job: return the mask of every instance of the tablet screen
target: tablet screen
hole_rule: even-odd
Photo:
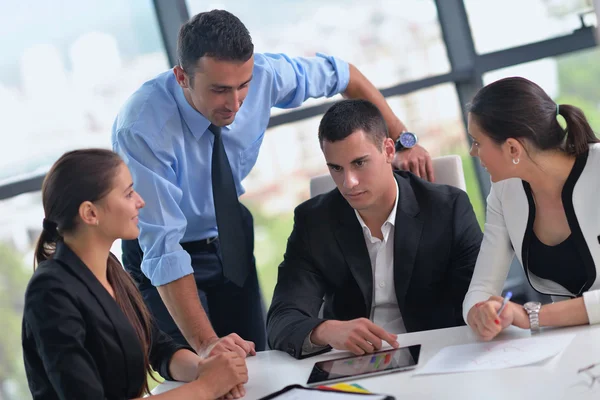
[[[392,372],[401,371],[414,368],[418,363],[421,345],[416,345],[401,348],[385,350],[366,355],[346,357],[339,359],[322,361],[315,363],[307,384],[318,384],[352,378],[375,375]]]

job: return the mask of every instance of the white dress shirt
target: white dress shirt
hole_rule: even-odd
[[[406,329],[398,305],[394,282],[394,234],[397,207],[399,195],[398,183],[394,180],[396,187],[396,198],[394,206],[385,222],[381,227],[383,240],[373,236],[370,230],[365,223],[359,213],[355,210],[357,218],[362,227],[365,240],[369,254],[373,276],[373,299],[370,320],[387,331],[396,334],[406,333]]]
[[[370,259],[373,276],[373,297],[370,320],[390,333],[397,334],[406,333],[406,329],[398,306],[394,282],[394,232],[399,193],[398,183],[394,180],[396,187],[396,197],[394,206],[381,228],[383,240],[373,236],[370,230],[358,212],[354,210],[357,218],[362,228]],[[325,346],[314,345],[310,340],[311,331],[304,341],[302,349],[303,355],[322,350]]]

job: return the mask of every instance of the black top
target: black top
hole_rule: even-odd
[[[541,278],[547,279],[555,282],[561,285],[575,295],[579,295],[587,280],[587,276],[582,259],[577,249],[575,241],[572,235],[560,243],[554,246],[549,246],[541,242],[534,231],[533,233],[529,251],[530,256],[529,263],[529,271]]]
[[[576,185],[587,163],[589,150],[577,157],[570,173],[562,189],[561,197],[567,221],[571,231],[568,243],[570,250],[566,251],[565,262],[557,263],[561,268],[553,268],[561,274],[558,281],[554,278],[548,278],[568,289],[575,298],[589,290],[596,280],[596,267],[590,249],[579,224],[573,202],[573,193]],[[523,266],[526,271],[531,271],[532,260],[535,264],[536,256],[530,257],[530,247],[535,246],[534,241],[539,241],[535,236],[533,229],[536,213],[535,201],[529,183],[522,180],[523,187],[528,200],[529,208],[529,214],[526,230],[523,237],[522,254]],[[544,258],[534,268],[534,274],[546,279],[548,272],[544,260],[553,260],[554,254]],[[548,295],[564,296],[564,293],[540,293]],[[530,284],[533,286],[528,274],[526,274]],[[566,276],[570,282],[563,282]]]
[[[34,399],[130,399],[137,395],[146,378],[142,347],[132,326],[116,302],[84,263],[63,243],[59,243],[53,259],[41,263],[33,275],[26,292],[22,330],[22,340],[25,368],[30,389]],[[167,336],[152,325],[152,340],[149,357],[153,369],[169,380],[169,363],[174,353],[184,347],[175,343]]]

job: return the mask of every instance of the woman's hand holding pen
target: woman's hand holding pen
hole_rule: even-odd
[[[467,316],[468,324],[477,335],[484,341],[488,341],[494,338],[503,330],[509,326],[512,325],[525,329],[529,329],[529,317],[521,305],[509,301],[499,296],[491,296],[487,301],[481,302],[472,307]]]

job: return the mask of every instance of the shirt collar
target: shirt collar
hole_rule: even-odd
[[[175,81],[174,92],[175,99],[182,117],[194,137],[198,139],[206,132],[211,122],[205,118],[202,114],[192,107],[186,99],[182,88]]]
[[[382,226],[385,226],[386,223],[390,223],[394,228],[395,224],[396,216],[399,197],[399,186],[394,176],[394,181],[396,188],[396,196],[394,205],[388,217]],[[362,218],[359,213],[355,208],[354,210],[355,214],[363,230],[367,229],[368,230],[369,229]]]

